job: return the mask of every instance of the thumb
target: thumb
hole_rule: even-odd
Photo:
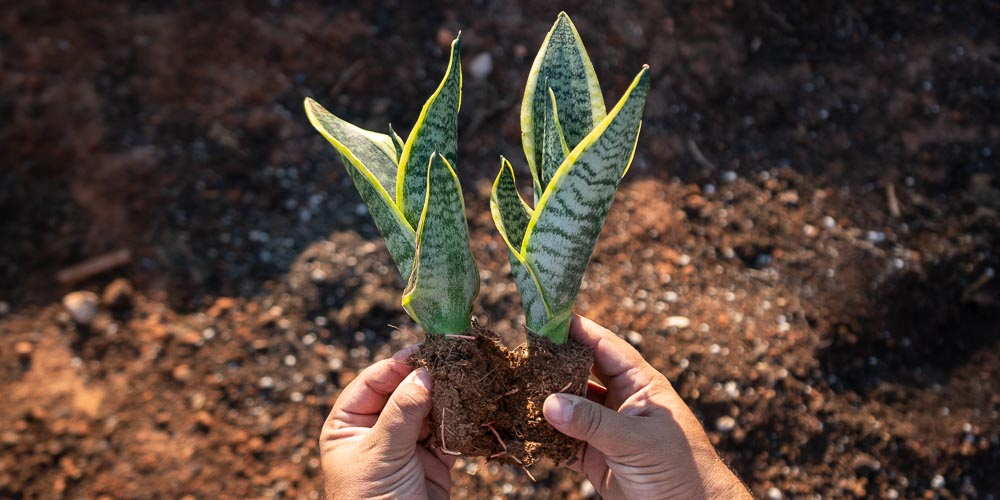
[[[428,373],[424,368],[419,368],[408,375],[393,392],[368,436],[372,445],[383,453],[383,459],[405,458],[414,453],[422,426],[431,409],[431,394],[432,382]]]
[[[568,436],[585,441],[606,455],[617,455],[631,453],[635,443],[629,437],[637,427],[630,421],[633,417],[621,414],[587,399],[573,395],[559,393],[550,395],[544,402],[543,411],[546,420],[559,431]]]

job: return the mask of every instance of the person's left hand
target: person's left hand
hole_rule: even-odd
[[[365,498],[388,497],[419,498],[449,498],[451,482],[450,470],[456,457],[445,455],[422,444],[430,439],[430,429],[426,419],[431,409],[430,391],[432,384],[428,373],[422,368],[415,371],[405,360],[417,350],[414,346],[368,367],[343,389],[323,427],[319,441],[324,482],[327,498]]]

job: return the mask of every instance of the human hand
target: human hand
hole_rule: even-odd
[[[543,411],[546,420],[562,433],[586,442],[581,459],[573,467],[583,472],[603,498],[751,498],[749,491],[719,457],[699,422],[665,377],[645,361],[635,349],[608,330],[586,318],[574,316],[570,331],[571,337],[595,350],[594,372],[605,387],[591,383],[586,398],[565,394],[552,394],[545,400]]]
[[[391,359],[379,361],[364,370],[343,389],[323,427],[319,440],[326,498],[377,498],[381,497],[422,498],[449,498],[451,483],[450,470],[456,458],[444,455],[421,444],[428,440],[430,433],[427,417],[431,408],[431,380],[425,369],[413,370],[406,360],[417,350],[415,346],[396,353]]]

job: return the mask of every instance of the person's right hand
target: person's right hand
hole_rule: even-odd
[[[593,348],[595,357],[594,373],[605,387],[591,383],[587,398],[566,394],[553,394],[546,399],[543,409],[546,420],[560,432],[586,442],[581,459],[573,467],[584,472],[599,494],[606,498],[751,498],[749,491],[719,457],[699,422],[665,377],[645,361],[635,349],[608,330],[586,318],[574,316],[569,333],[576,341]]]

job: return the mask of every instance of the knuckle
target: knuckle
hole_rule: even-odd
[[[605,421],[603,414],[599,409],[592,405],[586,405],[584,406],[578,406],[576,411],[581,414],[577,417],[581,423],[584,436],[595,436],[599,435],[604,431]]]
[[[408,418],[422,414],[425,407],[426,400],[415,393],[416,391],[406,390],[396,392],[393,398],[394,402],[404,416]]]

